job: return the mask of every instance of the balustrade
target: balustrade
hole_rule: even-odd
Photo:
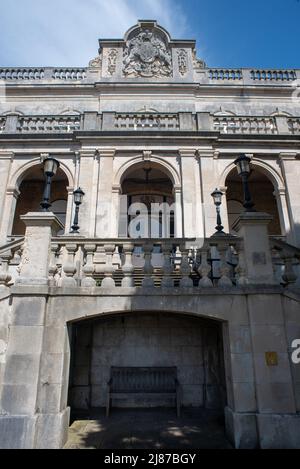
[[[224,288],[243,287],[249,284],[242,240],[228,236],[221,239],[212,238],[206,239],[202,248],[189,249],[187,245],[191,246],[192,240],[150,240],[146,241],[138,240],[77,240],[73,238],[54,237],[51,247],[49,266],[49,287],[99,287],[109,289],[134,287],[139,288],[196,288],[200,290],[204,288]],[[274,278],[277,284],[287,287],[291,285],[298,284],[300,268],[300,250],[278,239],[270,238],[270,246],[273,260]],[[0,285],[13,285],[19,275],[22,262],[28,262],[23,257],[24,239],[19,239],[8,244],[0,249]]]
[[[25,116],[19,117],[16,129],[17,133],[68,133],[80,130],[81,128],[81,116],[68,116],[65,115],[61,116]]]
[[[238,69],[210,69],[208,73],[209,73],[209,78],[212,80],[220,80],[225,81],[225,80],[229,81],[236,80],[241,80],[243,79],[243,75],[242,70]]]
[[[275,118],[271,117],[255,117],[233,116],[224,116],[220,117],[214,116],[214,130],[227,134],[278,134]]]
[[[45,74],[45,69],[43,68],[0,68],[0,79],[3,80],[13,81],[26,80],[41,80],[44,78]]]
[[[179,114],[165,114],[155,113],[133,114],[130,113],[126,114],[116,114],[114,128],[122,130],[180,130]]]
[[[287,121],[289,132],[294,135],[299,135],[300,133],[300,118],[288,118]]]
[[[296,72],[293,70],[251,70],[250,75],[251,75],[251,79],[255,81],[292,81],[296,80]]]

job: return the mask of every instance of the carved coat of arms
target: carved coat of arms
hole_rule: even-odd
[[[124,51],[123,69],[124,75],[130,77],[144,77],[148,78],[155,77],[164,77],[171,76],[172,72],[172,59],[171,54],[163,40],[154,32],[146,30],[139,33],[138,35],[127,42],[125,52]]]

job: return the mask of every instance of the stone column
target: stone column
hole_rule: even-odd
[[[214,150],[206,149],[199,149],[199,159],[200,171],[202,194],[202,198],[204,217],[204,234],[207,239],[215,233],[216,219],[216,210],[211,194],[218,186],[218,169],[217,160],[218,154]],[[221,214],[223,218],[223,211],[225,206],[224,201],[221,207]]]
[[[179,152],[181,159],[182,187],[182,196],[184,220],[183,225],[183,236],[186,238],[196,238],[197,234],[197,227],[196,220],[198,215],[196,212],[196,189],[195,176],[196,168],[195,149],[191,148],[187,148],[185,149],[180,149]]]
[[[77,185],[81,187],[85,194],[83,198],[83,202],[80,208],[79,216],[80,234],[87,237],[94,237],[94,232],[93,228],[91,225],[91,217],[95,218],[96,208],[93,201],[94,182],[95,160],[96,151],[93,149],[89,149],[80,151],[80,170]]]
[[[259,212],[244,212],[238,219],[234,225],[233,228],[243,240],[244,258],[246,266],[246,277],[249,284],[275,284],[272,262],[272,259],[269,242],[268,229],[267,230],[268,225],[272,219],[272,216]]]
[[[40,376],[44,376],[43,387],[45,400],[42,404],[50,406],[57,391],[49,385],[48,378],[45,378],[45,365],[41,359],[43,350],[43,346],[48,290],[48,275],[51,239],[61,228],[61,224],[54,214],[37,212],[28,214],[20,218],[26,223],[25,245],[21,262],[21,270],[19,279],[15,286],[11,288],[11,308],[10,331],[1,388],[0,412],[0,447],[14,449],[43,447],[43,441],[53,447],[60,447],[65,438],[63,431],[67,426],[68,413],[66,409],[62,412],[45,417],[39,396]],[[48,368],[53,374],[59,360],[55,360]],[[52,434],[53,441],[47,440],[47,432]]]
[[[297,153],[282,153],[279,158],[280,163],[283,176],[284,177],[287,194],[288,208],[290,216],[291,227],[290,228],[290,233],[287,233],[290,242],[295,245],[300,246],[300,185],[299,187],[300,170],[296,161]]]
[[[280,221],[281,228],[283,236],[287,236],[287,241],[293,243],[293,238],[291,232],[291,226],[289,214],[288,210],[287,199],[286,190],[284,189],[280,189],[275,191],[274,196],[275,194],[277,204]]]
[[[74,188],[72,187],[67,187],[68,198],[67,199],[67,208],[65,226],[65,235],[68,235],[70,232],[73,221],[73,213],[74,215],[73,206],[73,196]]]
[[[115,228],[117,225],[116,219],[118,216],[116,209],[113,203],[113,165],[115,153],[115,149],[103,149],[99,150],[100,158],[100,166],[99,185],[97,206],[96,225],[96,236],[100,238],[113,238],[117,234]]]
[[[176,208],[175,213],[175,238],[182,238],[183,236],[183,222],[182,201],[182,193],[181,186],[177,187],[174,187],[175,204]]]
[[[4,219],[3,218],[3,211],[5,204],[5,190],[9,181],[10,171],[10,170],[14,155],[12,152],[0,152],[0,186],[3,190],[1,191],[0,200],[0,220]],[[1,229],[1,233],[2,235],[2,231]]]
[[[15,188],[8,187],[6,191],[4,205],[2,213],[1,225],[0,236],[0,245],[4,245],[7,241],[7,237],[11,234],[13,226],[14,219],[17,201],[20,194],[19,189]]]
[[[64,227],[54,214],[49,212],[32,212],[20,217],[26,226],[24,248],[21,261],[20,270],[20,276],[17,280],[17,284],[30,285],[48,285],[48,280],[50,256],[51,237]]]

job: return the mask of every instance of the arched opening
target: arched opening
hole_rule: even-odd
[[[163,422],[165,417],[176,420],[176,405],[170,396],[157,395],[151,397],[147,395],[144,380],[134,383],[135,390],[140,389],[141,395],[126,393],[131,383],[122,383],[124,395],[117,399],[112,398],[110,419],[105,419],[105,409],[107,405],[108,388],[112,367],[118,367],[125,370],[135,368],[176,368],[181,394],[181,417],[175,422],[179,427],[189,425],[194,428],[190,416],[194,418],[193,422],[201,428],[200,433],[195,435],[203,434],[203,427],[212,416],[218,420],[218,427],[223,433],[224,423],[223,419],[224,409],[227,404],[224,364],[223,331],[223,323],[215,320],[176,313],[150,312],[142,312],[135,313],[122,313],[85,320],[70,325],[71,357],[68,404],[71,408],[71,426],[74,421],[88,419],[100,422],[104,419],[104,441],[106,431],[114,417],[121,418],[123,423],[119,425],[120,435],[114,434],[114,448],[118,447],[119,439],[127,428],[124,422],[131,419],[133,414],[139,419],[140,412],[147,411],[147,424],[143,426],[144,439],[152,424],[152,437],[159,408],[159,419]],[[173,442],[183,443],[180,438],[175,438]],[[187,438],[194,438],[191,431]],[[140,436],[138,431],[135,436],[138,440]],[[189,446],[185,440],[184,445]]]
[[[43,165],[39,164],[31,168],[25,173],[19,188],[20,195],[19,195],[16,206],[12,231],[12,236],[23,236],[25,232],[25,224],[20,220],[20,216],[30,212],[36,212],[41,210],[40,205],[43,195],[45,181],[43,169]],[[51,201],[52,205],[51,210],[58,218],[65,226],[67,206],[67,200],[68,196],[67,187],[69,186],[67,177],[60,167],[52,180],[51,191]],[[58,234],[63,234],[63,229],[62,231]]]
[[[151,162],[144,162],[135,165],[124,173],[121,183],[121,197],[119,225],[119,237],[142,238],[175,238],[175,208],[174,185],[170,176],[164,168],[158,164]]]
[[[273,184],[266,174],[256,167],[252,171],[249,177],[249,188],[257,211],[264,212],[272,215],[273,219],[268,227],[270,235],[278,236],[282,236],[282,229],[280,221],[279,212],[276,197],[274,193],[275,189]],[[243,211],[243,189],[241,179],[238,175],[236,168],[234,168],[228,176],[226,180],[227,194],[227,202],[228,220],[230,233],[234,234],[233,225]]]

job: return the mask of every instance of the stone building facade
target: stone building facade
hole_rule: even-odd
[[[175,40],[154,21],[140,21],[120,39],[100,40],[99,55],[84,68],[0,68],[1,103],[0,109],[0,448],[61,448],[66,441],[70,410],[104,407],[107,381],[112,366],[177,366],[183,406],[221,409],[225,414],[227,435],[237,448],[272,448],[300,447],[300,365],[292,360],[293,345],[300,336],[300,318],[298,268],[300,253],[300,143],[300,70],[213,69],[197,58],[194,40]],[[257,212],[244,212],[242,186],[234,162],[241,152],[251,157],[249,184]],[[44,184],[43,163],[50,155],[61,163],[52,183],[52,213],[39,212]],[[226,236],[215,236],[216,211],[211,194],[216,187],[224,193],[221,215]],[[80,234],[70,233],[74,215],[73,192],[80,186],[85,193],[79,214]],[[138,406],[137,402],[123,401],[121,406]]]

